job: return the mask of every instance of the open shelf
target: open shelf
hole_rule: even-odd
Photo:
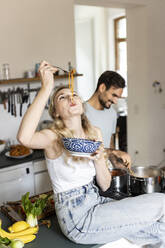
[[[40,81],[40,77],[35,77],[33,78],[17,78],[6,80],[0,80],[0,85],[14,84],[25,83],[29,83],[38,82]],[[61,79],[68,78],[68,75],[66,74],[62,74],[64,75],[59,75],[53,77],[56,79]],[[83,76],[83,74],[74,74],[74,77]]]

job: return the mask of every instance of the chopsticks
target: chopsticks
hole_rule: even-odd
[[[65,70],[60,67],[54,65],[52,66],[58,69],[63,71],[63,72],[68,74],[70,72],[66,70]]]

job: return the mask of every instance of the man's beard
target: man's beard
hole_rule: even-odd
[[[104,102],[100,97],[98,98],[100,103],[103,108],[109,109],[111,107],[111,103],[107,108],[106,103],[107,102]]]

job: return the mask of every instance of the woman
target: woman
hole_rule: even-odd
[[[73,98],[69,89],[64,87],[56,91],[52,96],[49,112],[54,121],[53,126],[49,129],[42,130],[37,133],[36,129],[45,106],[54,86],[54,81],[53,74],[58,70],[44,61],[40,65],[40,72],[42,84],[41,89],[26,113],[19,128],[18,137],[19,142],[30,148],[37,149],[44,149],[49,173],[52,183],[55,199],[55,209],[62,232],[71,240],[77,243],[88,244],[96,243],[101,244],[117,240],[123,237],[138,244],[161,243],[161,247],[165,247],[165,224],[164,220],[165,206],[165,198],[164,194],[159,193],[144,195],[132,198],[128,198],[118,201],[100,196],[98,192],[98,188],[93,184],[93,177],[96,176],[97,183],[103,191],[107,190],[110,186],[111,178],[110,172],[107,168],[104,156],[104,150],[101,146],[91,158],[75,158],[68,155],[64,150],[61,141],[61,137],[69,137],[84,138],[102,140],[100,131],[96,127],[92,127],[83,113],[83,107],[82,102],[78,95],[74,93]]]

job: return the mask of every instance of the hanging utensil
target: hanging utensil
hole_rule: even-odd
[[[6,106],[7,96],[6,92],[2,92],[2,103],[4,107],[4,109],[5,111],[7,107]]]
[[[28,89],[29,99],[29,103],[27,107],[28,108],[29,108],[31,104],[30,91],[30,83],[28,83]]]
[[[16,117],[17,116],[16,111],[16,95],[15,88],[14,86],[14,91],[13,95],[14,99],[14,116]]]
[[[22,116],[22,112],[23,102],[23,90],[21,88],[20,93],[20,118]]]
[[[21,104],[22,104],[21,90],[22,89],[18,87],[16,91],[17,91],[17,103],[20,104],[20,108],[22,108]],[[23,116],[21,114],[22,110],[20,110],[19,113],[20,116]]]
[[[21,90],[21,99],[20,112],[20,116],[22,116],[22,114],[23,104],[27,102],[28,98],[28,94],[25,92],[23,88]]]
[[[11,115],[14,115],[14,93],[12,89],[11,96]]]
[[[21,118],[22,115],[22,90],[23,89],[19,88],[19,105],[20,103],[19,114]]]
[[[8,113],[10,113],[11,107],[10,98],[10,93],[11,95],[10,90],[9,88],[8,91]]]

